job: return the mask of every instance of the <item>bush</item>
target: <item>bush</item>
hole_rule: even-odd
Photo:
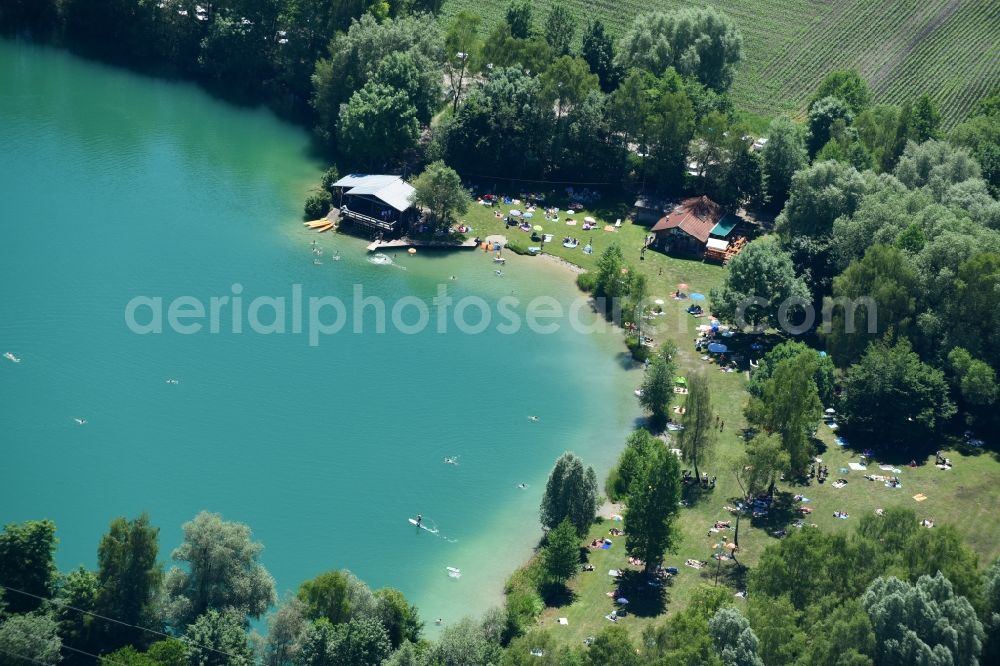
[[[516,241],[509,241],[503,248],[516,254],[521,255],[534,256],[527,251],[527,247],[522,245]]]
[[[326,190],[311,193],[306,200],[304,208],[305,218],[309,220],[316,220],[325,216],[329,211],[332,204],[332,195]]]
[[[643,345],[637,335],[630,335],[626,337],[626,344],[632,355],[633,359],[639,362],[645,362],[650,356],[652,351],[650,347]]]
[[[588,293],[592,292],[596,286],[597,278],[596,274],[589,272],[582,272],[577,275],[576,284],[581,291]]]
[[[339,180],[339,172],[336,166],[330,166],[324,173],[321,180],[321,186],[324,190],[332,192],[332,185]]]
[[[506,601],[505,605],[508,615],[508,620],[517,636],[522,634],[534,625],[537,618],[545,608],[545,604],[538,590],[544,572],[541,558],[535,557],[526,565],[515,571],[508,580],[505,586]]]

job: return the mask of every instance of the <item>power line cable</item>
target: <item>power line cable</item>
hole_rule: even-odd
[[[144,631],[162,638],[178,640],[192,646],[197,647],[230,657],[238,660],[238,656],[209,646],[193,642],[185,637],[178,637],[145,627],[132,624],[75,607],[65,602],[40,596],[35,594],[12,588],[0,584],[0,589],[20,594],[75,611],[124,626]]]
[[[22,659],[43,666],[51,666],[47,662],[43,662],[35,659],[31,657],[17,653],[11,652],[0,648],[0,653],[7,654],[7,655]]]

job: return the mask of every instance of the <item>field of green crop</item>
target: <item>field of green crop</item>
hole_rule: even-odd
[[[876,102],[900,102],[928,92],[940,107],[947,128],[959,121],[979,98],[1000,87],[1000,0],[702,0],[559,0],[580,20],[577,38],[589,16],[599,16],[616,36],[625,31],[639,12],[709,4],[726,12],[735,20],[744,38],[745,59],[732,89],[738,107],[767,117],[782,112],[800,114],[820,81],[832,69],[857,68],[871,84]],[[442,20],[465,8],[483,15],[487,31],[504,16],[506,1],[486,3],[469,0],[445,0]],[[535,22],[539,28],[554,0],[534,0]]]

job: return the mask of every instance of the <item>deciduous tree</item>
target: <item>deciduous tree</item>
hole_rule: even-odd
[[[582,461],[572,453],[566,452],[557,461],[549,476],[540,506],[541,525],[550,529],[554,528],[567,518],[572,522],[579,536],[586,534],[596,515],[598,507],[598,488],[596,474],[592,467],[584,468]]]
[[[824,333],[834,359],[840,367],[845,367],[859,358],[872,341],[881,337],[891,328],[898,335],[907,335],[914,324],[913,318],[917,307],[916,297],[919,289],[917,278],[905,255],[897,248],[881,245],[875,245],[869,248],[862,259],[851,264],[833,283],[833,299],[824,306]]]
[[[98,612],[97,605],[100,585],[97,574],[82,566],[60,577],[58,589],[54,617],[58,624],[58,635],[69,645],[85,652],[97,652],[106,647],[102,638],[108,634],[108,622],[97,617],[94,613]],[[74,656],[68,656],[70,662],[78,661]],[[0,654],[0,662],[4,658]]]
[[[440,89],[443,78],[442,68],[444,39],[437,21],[429,14],[403,16],[380,22],[371,14],[365,13],[344,32],[335,34],[329,45],[329,57],[317,61],[312,79],[314,91],[311,102],[316,112],[316,133],[321,138],[333,144],[337,137],[342,105],[348,102],[354,94],[372,80],[381,62],[393,53],[408,52],[413,56],[413,61],[421,70],[419,77],[420,84],[432,87],[420,95],[424,99],[440,99]],[[407,99],[410,105],[417,108],[414,100]]]
[[[746,390],[753,396],[760,397],[763,386],[771,376],[775,367],[782,361],[793,358],[803,353],[813,356],[817,361],[817,370],[814,378],[817,388],[819,397],[823,405],[832,405],[834,398],[835,383],[834,372],[834,365],[831,358],[802,342],[791,340],[787,340],[770,349],[758,362],[757,366],[753,371]]]
[[[171,555],[175,561],[186,563],[185,569],[174,567],[168,574],[165,582],[166,598],[165,613],[170,624],[177,629],[183,628],[210,609],[234,609],[246,616],[258,618],[275,602],[274,580],[258,560],[264,545],[253,541],[250,528],[243,523],[223,521],[219,514],[201,512],[192,520],[183,525],[184,541]]]
[[[615,55],[614,42],[600,19],[596,18],[590,21],[584,30],[580,55],[588,64],[592,72],[598,76],[603,91],[610,92],[616,88],[619,73],[614,62]]]
[[[305,604],[296,597],[291,597],[284,602],[267,618],[267,636],[263,656],[263,663],[267,666],[292,666],[297,664],[308,627],[305,610]]]
[[[499,645],[494,642],[487,640],[481,626],[472,619],[467,617],[457,623],[448,625],[442,632],[440,638],[430,651],[428,662],[445,666],[463,666],[467,664],[479,664],[496,663],[501,655]]]
[[[904,445],[911,438],[922,439],[942,426],[956,411],[948,395],[947,383],[942,372],[922,362],[905,338],[892,345],[881,342],[871,344],[858,363],[849,368],[844,378],[841,413],[844,423],[860,435],[879,438],[882,443],[898,446]]]
[[[570,53],[576,27],[574,19],[563,4],[554,4],[547,15],[544,26],[544,38],[552,48],[556,56],[564,56]]]
[[[830,140],[832,136],[832,131],[837,121],[842,121],[846,125],[852,125],[855,116],[846,102],[836,97],[829,96],[821,99],[812,104],[809,111],[808,124],[807,146],[810,156],[815,156]]]
[[[753,498],[761,496],[770,491],[781,474],[790,468],[790,456],[782,444],[781,438],[774,434],[759,434],[747,443],[745,452],[734,465],[734,473],[743,493],[744,503],[749,504]],[[737,519],[734,534],[734,544],[739,545],[740,524],[743,511],[737,513]]]
[[[848,215],[855,211],[869,188],[859,172],[849,165],[839,162],[829,161],[815,164],[794,174],[787,203],[776,221],[778,230],[786,242],[794,237],[801,236],[819,237],[828,235],[832,232],[834,220],[842,215]]]
[[[629,30],[622,39],[618,59],[619,65],[626,71],[634,67],[646,69],[659,77],[671,65],[683,76],[695,77],[704,85],[717,91],[724,91],[731,83],[736,67],[742,59],[742,38],[731,19],[725,14],[710,8],[688,8],[669,13],[655,12],[638,16]]]
[[[618,626],[609,626],[598,633],[587,652],[587,663],[593,666],[605,666],[612,663],[618,666],[637,666],[641,663],[635,651],[635,647],[624,627]]]
[[[764,662],[758,654],[759,641],[745,616],[736,609],[731,607],[719,608],[708,623],[714,649],[725,666],[764,666]]]
[[[605,489],[610,499],[614,501],[620,501],[626,497],[633,480],[641,474],[641,470],[646,466],[656,450],[664,446],[663,441],[652,435],[644,427],[634,431],[628,436],[625,448],[620,455],[616,464],[609,473]]]
[[[0,661],[4,666],[24,663],[25,659],[38,664],[53,666],[61,660],[60,652],[62,644],[57,632],[57,623],[50,616],[41,614],[15,614],[0,624]]]
[[[831,96],[838,98],[847,104],[853,113],[859,114],[871,104],[871,92],[867,82],[856,69],[846,69],[844,70],[834,70],[828,73],[814,95],[810,103],[810,108],[821,99]]]
[[[408,602],[402,592],[393,588],[383,588],[374,593],[375,602],[374,615],[381,622],[386,631],[393,650],[405,642],[418,643],[424,622],[420,620],[417,608]]]
[[[669,408],[674,396],[673,388],[676,371],[676,363],[664,353],[658,353],[650,357],[648,366],[645,371],[639,397],[640,405],[650,413],[651,426],[655,429],[663,428],[668,419]]]
[[[801,307],[810,303],[810,294],[804,281],[796,275],[791,257],[782,249],[778,240],[771,235],[753,241],[729,263],[724,284],[721,289],[712,289],[711,296],[714,312],[722,319],[742,327],[750,326],[756,328],[799,326],[802,322],[797,315]]]
[[[108,533],[103,536],[98,547],[98,576],[100,587],[97,604],[99,614],[136,626],[150,626],[155,618],[156,610],[154,606],[163,578],[162,566],[157,562],[159,529],[150,524],[149,516],[144,513],[130,521],[121,516],[112,521]],[[143,646],[148,642],[148,634],[118,626],[104,626],[104,648],[115,648],[128,644]]]
[[[474,13],[464,10],[455,15],[449,24],[445,38],[445,71],[449,79],[450,91],[453,102],[453,110],[457,110],[458,106],[467,84],[467,80],[479,67],[483,44],[479,32],[481,17]]]
[[[515,0],[508,5],[506,12],[506,22],[510,29],[511,34],[516,38],[523,39],[530,37],[532,30],[533,12],[531,3],[526,0]]]
[[[564,583],[574,576],[580,567],[580,551],[579,538],[574,525],[567,517],[554,529],[548,533],[545,547],[543,551],[543,560],[547,576],[552,580],[559,583]]]
[[[195,620],[185,631],[189,663],[195,666],[251,666],[253,662],[253,652],[249,644],[244,624],[244,616],[240,611],[210,609]]]
[[[664,448],[656,452],[640,476],[632,483],[624,516],[626,539],[626,549],[629,554],[644,561],[645,572],[651,572],[662,563],[665,552],[673,547],[676,538],[673,522],[677,514],[681,492],[680,469],[677,457]]]
[[[679,445],[685,461],[693,465],[696,477],[700,477],[699,464],[705,465],[712,457],[717,437],[716,423],[707,376],[701,371],[687,375],[688,394],[685,404],[685,412],[680,421],[684,427],[679,436]]]
[[[769,433],[780,434],[783,448],[788,452],[790,469],[796,475],[803,475],[812,457],[811,435],[820,419],[822,408],[814,378],[818,361],[810,354],[801,354],[777,364],[771,377],[762,387],[760,397],[751,397],[745,413],[748,421]]]
[[[362,168],[383,168],[400,161],[416,148],[420,131],[417,110],[405,92],[377,82],[373,79],[352,95],[346,104],[341,107],[338,127],[339,137],[338,146],[347,156]]]
[[[428,209],[438,226],[447,226],[456,214],[464,214],[468,209],[470,198],[469,192],[464,188],[458,174],[441,160],[430,164],[413,182],[415,203]]]
[[[923,576],[913,586],[894,577],[875,579],[862,598],[862,603],[872,622],[876,638],[875,647],[876,658],[879,664],[907,664],[922,663],[935,665],[958,664],[978,665],[984,635],[983,628],[968,600],[955,594],[948,579],[939,573],[935,577]]]
[[[346,570],[337,570],[324,573],[301,584],[296,597],[305,604],[304,611],[307,617],[314,620],[324,618],[334,625],[344,623],[354,617],[368,616],[374,613],[376,603],[372,593],[365,583]]]
[[[579,58],[566,55],[555,60],[540,76],[542,98],[546,104],[555,106],[557,119],[562,117],[566,110],[581,104],[591,91],[598,89],[599,83],[597,75],[591,72],[586,62]]]
[[[38,597],[49,598],[54,591],[57,573],[53,558],[57,542],[55,534],[56,526],[50,519],[6,524],[0,535],[0,584],[15,591],[6,593],[4,599],[9,613],[26,613],[36,609],[43,603]]]

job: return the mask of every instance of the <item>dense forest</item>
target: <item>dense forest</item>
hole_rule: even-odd
[[[770,166],[746,148],[754,136],[791,132],[787,119],[775,119],[776,126],[734,107],[727,91],[744,54],[743,40],[730,18],[710,8],[640,16],[620,40],[614,40],[599,19],[582,26],[558,4],[545,16],[534,15],[530,2],[511,3],[505,20],[486,33],[478,15],[463,11],[443,24],[433,16],[441,4],[432,0],[375,1],[255,0],[198,3],[174,0],[3,0],[0,4],[0,31],[63,44],[83,53],[145,71],[195,79],[217,94],[246,103],[266,103],[280,113],[312,126],[321,145],[349,170],[414,168],[441,158],[465,177],[567,180],[674,194],[698,190],[729,206],[748,204],[780,210],[793,172],[804,164],[797,151],[773,152]],[[833,72],[814,95],[803,132],[810,159],[836,159],[879,172],[892,171],[907,142],[940,138],[940,115],[928,96],[901,105],[872,105],[868,87],[855,72]],[[986,104],[950,135],[973,153],[995,195],[1000,171],[994,106]]]

